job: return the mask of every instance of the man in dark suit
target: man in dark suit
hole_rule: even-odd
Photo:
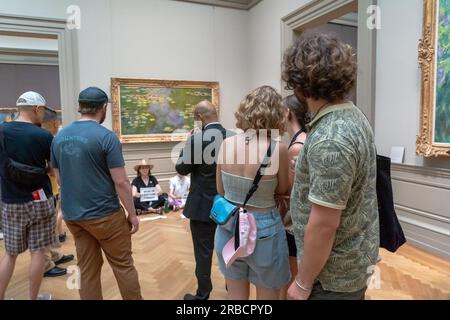
[[[224,139],[231,134],[218,121],[218,115],[215,106],[208,101],[202,101],[196,107],[194,111],[195,120],[202,123],[202,130],[191,135],[181,153],[180,157],[177,162],[176,170],[179,174],[184,175],[191,174],[191,181],[190,192],[187,199],[183,214],[190,219],[190,226],[193,242],[196,265],[195,273],[198,281],[198,287],[195,295],[190,294],[186,294],[184,300],[207,300],[212,290],[211,273],[212,257],[214,250],[214,241],[216,225],[209,217],[214,197],[217,193],[216,184],[216,155],[218,154],[220,146]]]

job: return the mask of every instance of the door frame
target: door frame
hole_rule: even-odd
[[[10,33],[50,36],[56,37],[58,44],[58,59],[60,82],[61,106],[63,117],[63,125],[67,125],[78,118],[76,103],[79,90],[79,72],[77,51],[77,33],[76,29],[70,31],[66,26],[67,24],[65,20],[15,15],[10,15],[0,14],[0,31]]]
[[[312,0],[312,1],[287,15],[281,19],[281,57],[283,57],[285,50],[291,45],[296,33],[308,28],[313,28],[340,17],[350,11],[358,11],[358,46],[357,50],[358,54],[357,102],[358,106],[366,115],[373,128],[375,128],[376,67],[376,46],[377,30],[368,28],[366,23],[368,18],[367,8],[372,5],[377,5],[377,0]],[[282,90],[284,94],[287,94],[284,83],[282,83]]]

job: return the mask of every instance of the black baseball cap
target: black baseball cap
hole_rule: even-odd
[[[107,95],[104,91],[99,88],[95,87],[90,87],[80,92],[78,102],[81,103],[94,103],[98,104],[105,103],[109,102],[109,99]]]

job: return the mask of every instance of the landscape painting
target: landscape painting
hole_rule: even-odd
[[[193,112],[195,107],[200,101],[207,100],[219,107],[219,84],[215,82],[179,81],[132,79],[112,78],[113,115],[113,129],[118,135],[122,142],[129,143],[176,141],[182,141],[194,127],[195,122]]]

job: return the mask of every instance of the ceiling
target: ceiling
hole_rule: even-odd
[[[175,0],[177,1],[190,2],[202,4],[215,6],[232,8],[244,10],[248,10],[250,9],[262,0]]]

